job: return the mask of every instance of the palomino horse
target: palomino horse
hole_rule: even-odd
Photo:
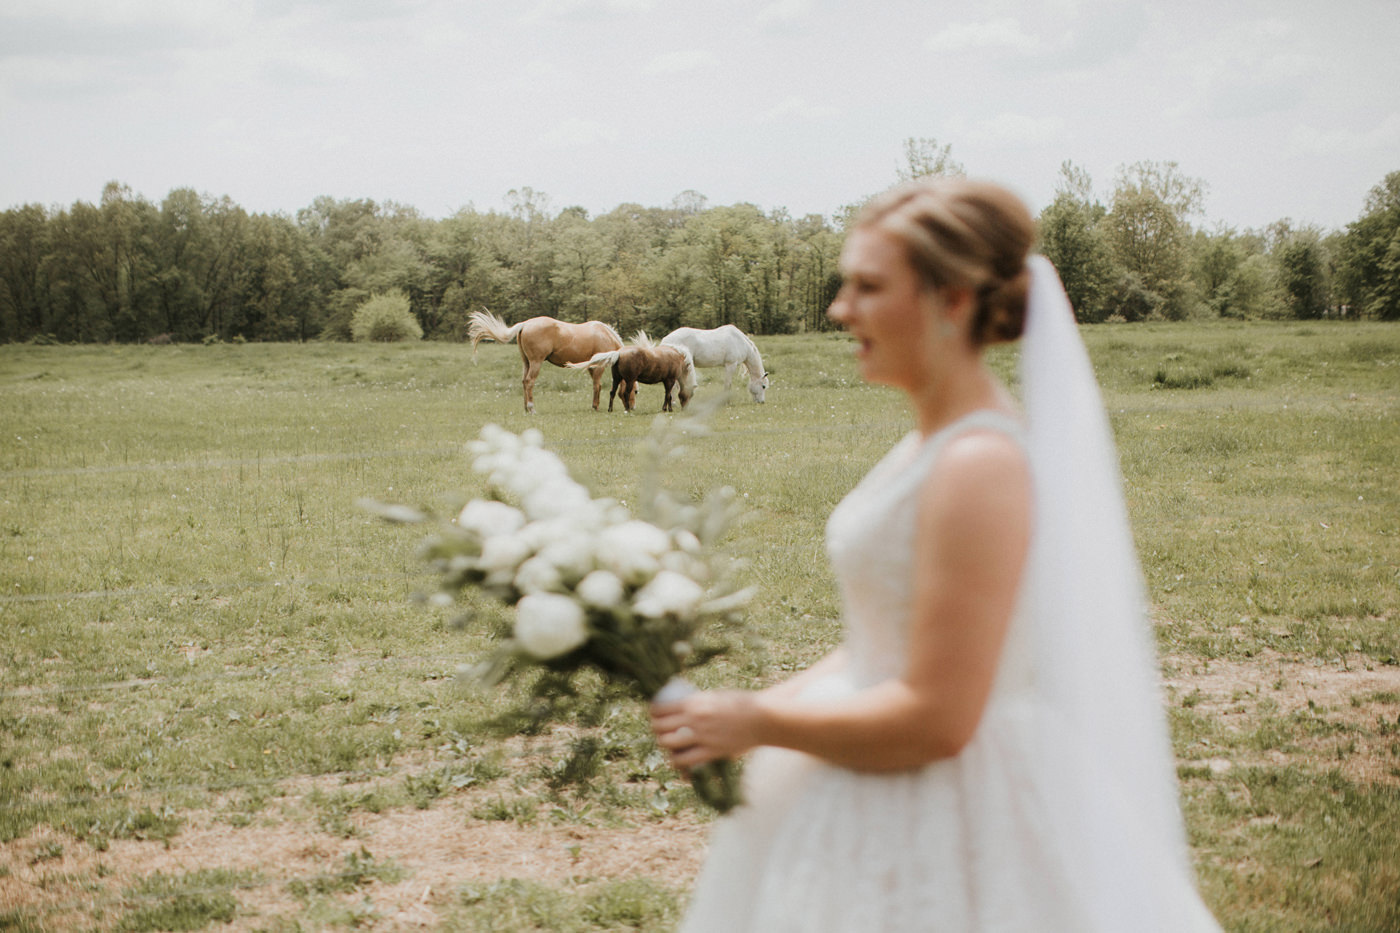
[[[727,324],[714,329],[704,330],[687,327],[678,328],[662,339],[661,345],[682,346],[691,351],[695,367],[725,366],[725,391],[731,387],[736,367],[742,363],[748,375],[749,390],[756,403],[765,402],[765,391],[769,384],[768,374],[765,370],[758,350],[752,340],[733,324]]]
[[[517,342],[524,365],[523,390],[525,409],[528,414],[534,414],[533,387],[544,360],[561,367],[588,360],[599,351],[620,349],[624,344],[616,330],[603,322],[591,321],[580,324],[567,323],[543,315],[509,326],[500,318],[486,311],[476,311],[471,314],[468,333],[471,339],[474,360],[478,343],[487,339],[503,343]],[[593,372],[593,410],[599,408],[602,368]]]
[[[665,394],[662,411],[673,411],[672,396],[673,387],[679,386],[679,397],[682,409],[686,406],[694,391],[697,382],[693,360],[688,348],[676,346],[655,346],[645,333],[639,332],[633,339],[633,346],[597,353],[587,361],[566,364],[571,368],[589,368],[596,381],[606,367],[612,366],[613,383],[609,399],[609,411],[613,411],[613,404],[621,384],[625,411],[630,413],[635,407],[637,383],[664,384]]]

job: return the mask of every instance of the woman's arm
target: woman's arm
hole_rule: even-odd
[[[660,744],[669,749],[677,766],[689,768],[714,758],[734,757],[760,744],[798,749],[852,769],[871,771],[907,770],[958,753],[974,734],[991,690],[1005,636],[1014,609],[1030,537],[1030,477],[1023,453],[1011,439],[993,432],[981,432],[956,438],[941,455],[920,493],[915,540],[915,572],[908,663],[904,674],[839,700],[801,701],[789,692],[709,692],[654,710],[653,721]]]

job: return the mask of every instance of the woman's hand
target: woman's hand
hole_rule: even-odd
[[[760,743],[758,732],[760,709],[755,694],[742,691],[708,691],[694,694],[676,702],[651,705],[652,727],[659,745],[668,751],[673,764],[683,771],[717,759],[735,759]]]

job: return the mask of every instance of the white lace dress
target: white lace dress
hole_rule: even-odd
[[[752,753],[744,775],[748,804],[716,824],[706,862],[682,929],[688,933],[897,933],[901,931],[1077,931],[1091,929],[1075,891],[1073,854],[1060,851],[1043,816],[1047,805],[1038,792],[1037,767],[1055,753],[1055,729],[1038,705],[1024,606],[1010,626],[993,690],[976,734],[960,755],[912,771],[887,774],[858,773],[788,750],[761,748]],[[804,695],[832,697],[902,674],[911,594],[915,507],[920,486],[948,438],[973,429],[1001,430],[1020,440],[1020,425],[1003,415],[980,411],[925,439],[913,433],[901,441],[836,508],[827,525],[827,546],[843,595],[848,669],[810,686]],[[1196,898],[1189,885],[1182,897]]]

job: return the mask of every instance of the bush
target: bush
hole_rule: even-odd
[[[354,312],[351,323],[351,334],[354,341],[390,342],[421,339],[423,332],[421,326],[411,311],[408,297],[403,292],[394,291],[370,297]]]

